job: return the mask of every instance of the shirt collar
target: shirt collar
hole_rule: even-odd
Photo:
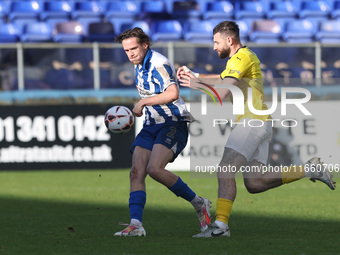
[[[149,48],[144,59],[142,67],[144,69],[148,69],[150,65],[150,60],[152,56],[152,52],[150,48]]]

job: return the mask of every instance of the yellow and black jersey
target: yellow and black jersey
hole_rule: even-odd
[[[268,108],[264,103],[264,99],[263,84],[262,75],[260,67],[260,62],[258,58],[255,53],[248,48],[249,47],[244,46],[237,51],[234,55],[230,57],[226,64],[226,68],[221,74],[221,79],[230,78],[235,78],[240,82],[236,85],[242,90],[244,97],[244,115],[237,115],[237,121],[243,118],[247,118],[258,119],[265,121],[272,118],[270,115],[257,115],[253,113],[249,110],[248,103],[248,88],[252,86],[252,102],[255,109],[260,110],[267,110]],[[233,103],[233,98],[231,95],[231,100]]]

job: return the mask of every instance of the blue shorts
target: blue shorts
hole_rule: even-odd
[[[143,128],[137,136],[131,148],[131,153],[133,153],[136,146],[139,146],[146,149],[152,151],[154,144],[161,144],[172,150],[174,153],[174,158],[169,162],[173,162],[174,160],[181,152],[185,147],[187,143],[188,137],[188,129],[187,122],[182,122],[170,121],[165,123],[152,125],[144,125]]]

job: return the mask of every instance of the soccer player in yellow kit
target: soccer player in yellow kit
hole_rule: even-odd
[[[217,92],[221,98],[231,97],[233,103],[233,96],[228,88],[223,88],[223,84],[236,86],[243,91],[244,99],[244,114],[235,116],[238,124],[232,131],[228,138],[220,164],[220,169],[235,169],[239,170],[248,166],[252,169],[258,169],[258,171],[243,171],[244,182],[247,189],[250,193],[258,193],[308,176],[313,181],[318,180],[323,182],[328,185],[331,189],[335,189],[335,183],[331,175],[322,165],[319,158],[315,157],[311,159],[304,165],[287,167],[284,171],[268,171],[264,173],[261,170],[263,165],[267,164],[268,157],[269,143],[272,136],[272,123],[270,115],[257,115],[251,112],[248,107],[247,96],[248,87],[252,87],[252,100],[254,108],[258,110],[266,110],[267,106],[264,103],[263,94],[264,96],[262,77],[260,66],[260,62],[255,53],[245,46],[241,44],[239,36],[239,27],[234,21],[223,21],[216,26],[213,31],[214,39],[214,49],[218,54],[221,59],[229,58],[226,65],[226,69],[220,74],[201,74],[195,73],[185,66],[178,69],[177,75],[180,79],[181,85],[195,89],[193,78],[201,78]],[[207,237],[230,236],[230,231],[228,226],[228,222],[233,203],[236,196],[236,192],[235,171],[217,172],[218,182],[218,198],[216,208],[216,218],[215,222],[211,224],[207,230],[192,237]],[[255,120],[262,120],[264,124],[260,127],[247,124],[249,120]],[[313,167],[320,171],[312,171]],[[214,86],[219,83],[221,86]]]

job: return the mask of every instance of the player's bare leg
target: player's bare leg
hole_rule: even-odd
[[[130,214],[131,220],[127,227],[121,231],[115,233],[114,236],[146,236],[146,232],[142,224],[142,218],[146,197],[146,193],[145,180],[147,173],[146,169],[151,155],[151,151],[141,147],[137,146],[136,147],[133,154],[132,165],[130,172],[130,197],[129,202]]]
[[[244,183],[249,193],[257,193],[265,191],[269,189],[277,187],[281,185],[282,185],[282,176],[280,171],[268,171],[264,172],[263,165],[263,164],[255,160],[252,160],[254,161],[248,163],[245,169],[248,171],[243,171]]]
[[[204,238],[222,236],[230,236],[230,231],[228,225],[229,216],[231,211],[233,202],[236,197],[236,186],[235,177],[236,173],[242,165],[246,164],[247,160],[244,156],[234,150],[229,148],[225,148],[223,156],[219,166],[220,166],[220,169],[226,169],[229,171],[219,171],[217,174],[219,186],[218,187],[218,198],[216,208],[216,221],[205,231],[192,237],[202,237]]]
[[[130,192],[136,191],[137,190],[141,190],[146,191],[145,184],[145,180],[147,173],[147,166],[151,155],[151,151],[147,149],[137,146],[136,146],[133,154],[132,161],[132,166],[130,172]]]

